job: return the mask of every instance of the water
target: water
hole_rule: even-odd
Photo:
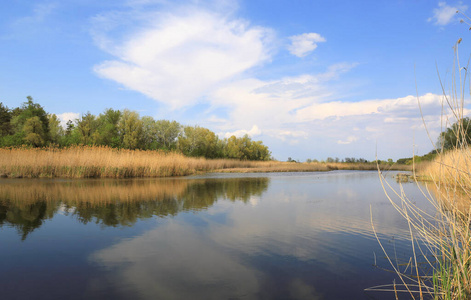
[[[100,180],[50,180],[6,179],[0,181],[0,287],[2,299],[394,299],[393,293],[364,292],[364,288],[392,283],[397,276],[380,268],[391,269],[373,233],[370,221],[370,208],[379,237],[388,251],[394,251],[399,258],[408,259],[411,251],[407,224],[391,205],[385,195],[376,172],[337,171],[325,173],[218,174],[169,179]],[[404,184],[407,195],[420,206],[428,207],[415,184]],[[393,187],[399,188],[393,179],[388,178]]]

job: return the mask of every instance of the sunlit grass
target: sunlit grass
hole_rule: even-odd
[[[407,268],[408,272],[401,270],[399,265],[395,263],[392,254],[387,253],[392,267],[401,281],[390,286],[390,291],[397,294],[399,289],[409,294],[411,299],[471,299],[471,168],[471,152],[467,144],[466,137],[467,128],[463,128],[463,119],[465,108],[465,99],[464,95],[468,66],[460,68],[457,51],[460,38],[455,47],[455,63],[452,75],[452,86],[450,94],[443,91],[445,101],[454,117],[454,122],[444,117],[446,124],[457,123],[458,127],[456,131],[457,142],[455,150],[438,149],[438,155],[433,161],[418,171],[419,178],[427,179],[421,184],[417,183],[423,194],[435,208],[436,214],[428,214],[415,205],[415,200],[409,198],[402,187],[398,190],[393,190],[384,177],[380,176],[387,195],[391,203],[404,218],[409,226],[411,247],[413,255]]]
[[[226,159],[208,159],[187,157],[181,154],[172,152],[117,149],[107,147],[85,146],[77,146],[63,149],[53,148],[0,148],[0,175],[4,177],[47,178],[61,177],[66,178],[121,178],[144,177],[159,177],[182,176],[206,172],[287,172],[345,170],[376,170],[376,163],[301,163],[270,161],[245,161]],[[408,166],[395,166],[383,165],[383,169],[401,169],[408,168]]]
[[[247,167],[252,163],[233,160],[209,160],[202,158],[189,158],[177,153],[170,152],[115,149],[107,147],[78,146],[64,149],[50,148],[20,148],[0,149],[0,174],[5,177],[25,177],[29,178],[48,177],[81,178],[114,178],[182,176],[219,169],[234,167]]]

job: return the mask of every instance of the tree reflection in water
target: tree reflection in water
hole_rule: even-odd
[[[268,187],[270,178],[236,178],[214,179],[145,179],[123,180],[30,180],[26,179],[16,180],[5,180],[0,183],[0,226],[11,226],[17,229],[23,240],[33,231],[41,226],[45,220],[50,219],[58,212],[75,217],[80,222],[84,224],[92,222],[105,226],[131,226],[139,220],[156,216],[161,217],[174,216],[183,211],[193,211],[209,209],[216,201],[223,199],[247,203],[252,196],[260,196]]]

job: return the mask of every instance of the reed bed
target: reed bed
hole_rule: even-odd
[[[215,172],[236,173],[242,173],[283,172],[318,172],[338,170],[377,170],[378,165],[375,163],[306,163],[279,162],[259,162],[249,167],[230,168],[215,170]],[[396,165],[382,164],[378,166],[381,170],[396,170],[411,171],[413,166],[407,165]]]
[[[0,148],[0,173],[1,177],[26,178],[56,177],[69,178],[121,178],[144,177],[159,177],[182,176],[219,169],[239,167],[250,167],[253,163],[233,160],[209,160],[202,158],[189,158],[177,153],[157,151],[115,149],[108,147],[84,146],[76,146],[62,149],[52,148]]]
[[[453,123],[457,124],[456,133],[456,144],[454,150],[437,149],[438,153],[436,159],[418,171],[414,169],[414,175],[427,179],[420,184],[416,181],[423,194],[435,208],[436,214],[429,214],[415,205],[414,200],[409,198],[402,187],[398,190],[393,190],[384,177],[379,175],[387,196],[392,204],[404,218],[409,226],[411,247],[413,255],[405,268],[401,269],[400,265],[394,262],[393,255],[387,255],[393,269],[399,277],[400,283],[390,285],[390,291],[396,293],[396,298],[400,291],[408,293],[411,299],[471,299],[471,157],[471,153],[468,143],[467,131],[462,122],[465,109],[465,86],[467,85],[468,65],[462,68],[459,63],[457,51],[460,38],[455,46],[455,62],[452,74],[452,87],[449,95],[443,90],[444,100],[453,118],[448,117],[444,119],[447,125]],[[373,218],[372,223],[374,229]]]
[[[341,170],[376,170],[376,164],[372,163],[359,164],[335,163],[300,163],[269,161],[245,161],[225,159],[208,159],[187,157],[179,153],[144,150],[129,150],[95,146],[75,146],[68,148],[0,148],[0,176],[14,178],[53,178],[57,177],[68,178],[119,178],[184,176],[204,172],[303,172]],[[383,169],[393,169],[398,167],[394,166],[384,165]],[[410,167],[403,165],[398,168],[402,169]]]
[[[424,195],[434,207],[436,214],[427,213],[421,208],[416,206],[414,200],[408,197],[402,188],[398,191],[392,189],[385,179],[381,177],[383,186],[390,201],[408,223],[410,231],[410,238],[413,256],[403,270],[388,256],[392,266],[399,276],[401,282],[392,286],[390,290],[395,292],[402,291],[410,294],[412,299],[471,299],[471,173],[469,167],[471,160],[471,152],[465,148],[440,153],[436,159],[421,170],[415,178],[427,178],[428,181],[416,182]]]
[[[426,167],[422,170],[418,171],[418,173],[427,179],[434,182],[440,182],[447,185],[453,185],[457,184],[461,189],[468,190],[471,186],[471,178],[469,175],[471,171],[471,150],[468,147],[464,148],[454,149],[443,153],[432,162],[426,165]]]

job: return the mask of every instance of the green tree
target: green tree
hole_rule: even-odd
[[[23,127],[23,130],[25,134],[24,141],[28,144],[38,147],[43,146],[45,143],[45,133],[40,119],[38,116],[34,116],[26,120],[26,121]]]
[[[57,145],[62,145],[64,133],[64,131],[57,116],[54,114],[49,114],[48,117],[49,126],[50,134],[50,142]]]
[[[143,126],[143,143],[147,149],[162,149],[169,150],[176,149],[177,139],[181,132],[181,126],[177,121],[159,120],[155,121],[152,117],[146,117],[148,116],[142,118]]]
[[[137,112],[125,109],[122,114],[118,124],[118,128],[122,143],[122,147],[129,149],[134,149],[142,147],[142,140],[143,124]]]
[[[460,148],[467,147],[471,142],[471,122],[470,118],[466,117],[459,120],[453,124],[445,131],[441,133],[438,139],[437,146],[438,149],[448,150],[456,148]]]
[[[177,149],[181,151],[184,155],[197,157],[216,158],[222,156],[222,149],[219,148],[220,143],[218,138],[215,133],[205,128],[197,126],[185,126],[183,129],[183,133],[178,138]]]
[[[249,159],[256,160],[262,160],[266,161],[271,159],[271,153],[268,148],[267,146],[263,145],[262,141],[253,141],[251,145],[252,149],[251,154],[252,152],[252,157]]]
[[[76,145],[80,143],[80,134],[78,128],[74,123],[72,120],[68,120],[66,124],[65,135],[64,133],[63,144],[65,146]],[[79,119],[74,122],[78,124]]]
[[[266,146],[260,141],[252,141],[250,137],[247,134],[240,138],[233,136],[227,139],[224,151],[224,156],[227,158],[231,158],[243,160],[268,160],[271,158],[271,154]]]
[[[49,123],[48,119],[47,114],[43,107],[38,104],[33,102],[33,98],[31,96],[27,96],[27,101],[22,104],[21,108],[17,108],[12,111],[13,116],[11,120],[13,131],[13,135],[10,140],[11,145],[20,145],[25,141],[27,134],[24,129],[27,120],[36,117],[38,118],[42,129],[41,137],[43,140],[41,144],[43,144],[49,141]],[[28,138],[30,145],[31,143],[32,135]],[[35,120],[29,122],[35,122],[34,126],[37,125]],[[36,139],[36,143],[40,141]]]
[[[98,126],[98,123],[95,116],[89,112],[85,113],[87,114],[82,115],[82,116],[78,121],[77,119],[77,124],[76,128],[78,136],[79,143],[83,144],[84,145],[91,145],[95,143],[96,134],[95,133]]]
[[[98,145],[106,145],[112,147],[119,147],[121,143],[119,134],[118,125],[120,119],[122,114],[119,110],[114,110],[110,108],[105,110],[104,114],[100,114],[97,120],[97,129],[94,135],[94,143]]]
[[[12,112],[5,106],[0,101],[0,135],[1,137],[6,136],[12,134],[12,125],[11,127]]]
[[[237,138],[233,135],[227,139],[224,152],[224,156],[227,158],[240,159],[242,158],[243,154],[240,148],[240,144]]]
[[[156,127],[157,141],[161,146],[161,148],[168,150],[176,148],[177,139],[180,134],[181,130],[181,126],[178,122],[174,121],[163,120],[159,120],[155,122]]]
[[[145,149],[150,149],[154,150],[159,148],[158,142],[157,139],[157,130],[156,121],[151,117],[149,116],[145,116],[141,118],[143,129],[141,141]]]

